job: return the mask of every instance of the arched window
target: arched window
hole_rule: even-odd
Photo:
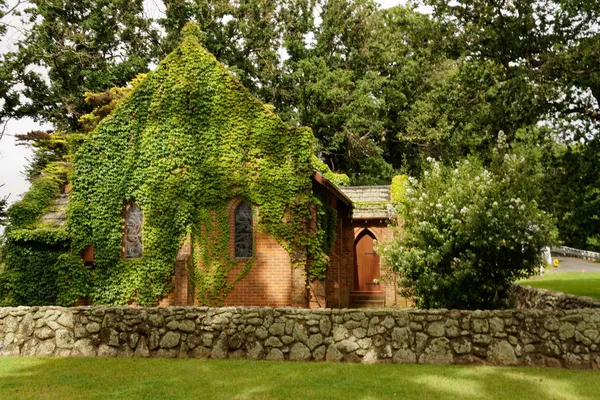
[[[234,238],[234,249],[235,257],[252,257],[253,239],[253,219],[251,205],[243,200],[237,207],[235,211],[235,216],[234,223],[235,221]]]
[[[142,211],[136,203],[133,203],[127,208],[125,220],[124,251],[125,255],[125,259],[134,259],[141,258],[143,253],[142,236],[142,232],[143,216]]]

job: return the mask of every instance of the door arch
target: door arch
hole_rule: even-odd
[[[355,241],[354,247],[355,261],[355,280],[354,289],[358,291],[365,291],[372,292],[381,290],[379,285],[375,284],[374,280],[380,280],[380,264],[379,255],[374,252],[374,244],[375,236],[367,228],[360,233]]]

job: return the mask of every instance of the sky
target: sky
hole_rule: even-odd
[[[52,129],[49,124],[41,124],[28,118],[18,120],[10,120],[6,126],[5,133],[0,142],[0,184],[4,184],[0,189],[0,198],[9,195],[9,203],[13,203],[21,198],[28,188],[29,184],[26,180],[23,173],[28,161],[32,156],[32,150],[24,146],[16,146],[14,134],[29,132],[33,130],[43,130]],[[12,28],[7,34],[0,43],[0,54],[13,50],[15,41],[19,39],[21,34]],[[156,18],[161,15],[160,5],[162,5],[160,0],[145,0],[146,11],[148,16]],[[378,0],[384,9],[400,4],[404,4],[406,0]],[[19,20],[14,18],[7,21],[18,26]],[[17,0],[8,0],[9,7],[15,4]]]

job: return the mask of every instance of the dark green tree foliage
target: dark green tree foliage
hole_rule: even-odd
[[[2,55],[0,62],[0,98],[5,103],[0,111],[0,122],[12,117],[17,118],[25,116],[53,124],[55,128],[70,131],[77,129],[79,116],[90,111],[91,107],[84,102],[83,95],[86,91],[102,91],[114,86],[122,86],[140,72],[146,71],[150,60],[155,59],[154,47],[158,36],[151,26],[151,21],[143,15],[143,0],[30,0],[22,14],[24,35],[14,44],[16,50]]]
[[[90,296],[96,303],[121,304],[134,300],[142,304],[153,304],[170,290],[167,283],[172,273],[176,255],[187,233],[192,233],[195,260],[203,266],[196,277],[201,303],[218,304],[231,288],[228,274],[236,263],[228,249],[229,237],[227,206],[232,198],[241,197],[260,208],[259,227],[280,241],[290,253],[294,263],[305,266],[306,259],[319,260],[326,256],[318,240],[306,232],[306,221],[310,216],[313,136],[307,128],[290,128],[272,112],[272,108],[259,102],[200,45],[196,36],[189,34],[175,50],[127,96],[114,112],[103,120],[76,152],[73,184],[68,211],[70,232],[73,238],[72,253],[78,255],[86,246],[95,245],[95,257]],[[143,259],[124,262],[121,257],[123,228],[122,212],[126,203],[135,200],[144,212]],[[309,278],[322,278],[323,271],[309,271]]]
[[[381,152],[377,145],[381,140],[383,133],[382,121],[378,117],[381,113],[383,100],[380,95],[385,79],[377,74],[369,60],[373,50],[372,36],[380,20],[375,3],[368,1],[349,2],[345,1],[330,1],[322,4],[321,23],[314,31],[315,45],[297,65],[292,65],[295,78],[299,79],[298,85],[304,88],[304,93],[297,99],[300,111],[298,117],[301,123],[310,125],[320,142],[322,153],[334,169],[349,170],[367,157],[376,159],[373,172],[379,167],[387,168],[387,175],[391,174],[391,169],[381,157]]]
[[[404,7],[380,10],[370,1],[353,2],[340,0],[324,3],[321,15],[322,23],[314,30],[315,43],[305,58],[292,67],[296,86],[303,88],[297,101],[298,117],[302,124],[311,126],[319,140],[323,157],[334,169],[349,172],[355,184],[389,183],[394,170],[402,167],[413,169],[418,163],[417,149],[413,144],[399,141],[396,135],[406,129],[408,112],[414,101],[429,90],[426,79],[431,70],[443,60],[442,47],[435,44],[433,32],[436,27],[429,18]]]
[[[522,128],[533,126],[544,118],[546,109],[540,111],[540,104],[546,101],[538,95],[536,88],[525,79],[519,78],[508,78],[506,73],[498,63],[485,61],[478,64],[465,59],[455,62],[449,62],[447,69],[439,71],[439,75],[432,76],[431,90],[413,104],[406,131],[398,138],[417,145],[424,154],[440,158],[447,161],[459,160],[470,154],[476,155],[489,162],[494,139],[500,131],[505,132],[507,139],[510,143],[518,141],[517,132]],[[534,137],[521,137],[532,145],[538,144]]]
[[[445,40],[451,42],[448,46],[456,50],[460,56],[455,64],[421,103],[416,104],[412,136],[438,148],[447,160],[491,148],[495,135],[502,129],[510,142],[528,138],[516,138],[518,129],[533,126],[541,121],[551,122],[556,129],[547,133],[570,140],[582,138],[591,139],[600,125],[597,108],[600,103],[600,72],[595,61],[600,55],[600,35],[596,27],[600,18],[600,6],[597,2],[577,0],[505,1],[463,0],[454,2],[426,0],[434,9],[434,17],[446,30]]]
[[[199,23],[205,46],[261,100],[274,105],[277,113],[286,121],[312,127],[319,144],[319,155],[333,170],[349,172],[355,183],[388,183],[394,170],[401,168],[419,174],[422,155],[440,156],[453,161],[473,152],[488,156],[495,136],[501,129],[510,141],[517,140],[516,132],[541,120],[578,121],[569,125],[580,136],[588,134],[597,123],[598,72],[595,63],[599,46],[594,24],[598,21],[598,4],[588,1],[498,1],[466,0],[458,2],[427,0],[435,9],[435,20],[404,7],[381,10],[370,0],[283,0],[272,2],[261,0],[164,0],[166,15],[159,21],[167,36],[161,41],[141,12],[141,1],[124,0],[119,2],[91,1],[81,2],[34,2],[23,18],[38,17],[15,54],[6,55],[2,69],[6,115],[30,115],[59,123],[58,128],[77,126],[77,116],[92,109],[81,100],[84,91],[99,92],[128,82],[136,72],[145,70],[149,61],[169,53],[179,41],[181,27],[190,19]],[[36,69],[24,71],[29,64],[49,69],[49,87],[42,81]],[[31,99],[31,104],[20,103],[19,94]],[[17,82],[25,84],[25,89],[15,92]]]
[[[567,115],[576,114],[583,119],[590,119],[600,122],[598,115],[600,100],[600,71],[596,62],[600,56],[600,35],[596,26],[600,20],[600,5],[597,1],[581,0],[541,0],[533,1],[521,0],[509,1],[461,0],[454,2],[427,0],[434,8],[437,19],[455,28],[454,40],[463,53],[475,60],[491,62],[502,67],[505,74],[505,82],[515,81],[528,81],[537,86],[543,101],[539,103],[540,111],[551,110]],[[595,104],[589,101],[591,96],[596,100]],[[523,87],[524,82],[517,86]]]
[[[600,92],[600,71],[597,66],[600,53],[600,35],[596,26],[600,20],[599,2],[578,0],[502,1],[462,0],[454,2],[426,0],[434,9],[434,18],[446,31],[441,38],[457,56],[430,81],[432,89],[416,101],[405,134],[400,133],[400,139],[418,145],[421,152],[452,162],[472,153],[489,162],[493,140],[501,129],[510,143],[525,143],[544,150],[544,167],[547,179],[541,205],[556,217],[560,233],[559,238],[564,244],[600,250],[595,238],[600,235],[597,188],[600,184],[597,166]]]
[[[548,152],[546,163],[546,182],[542,202],[545,208],[555,216],[559,234],[559,240],[569,246],[596,251],[600,251],[600,167],[600,148],[597,139],[586,144],[580,143],[569,145],[555,145],[553,150]]]

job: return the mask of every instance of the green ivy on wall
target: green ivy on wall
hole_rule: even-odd
[[[325,279],[327,275],[327,269],[329,262],[328,254],[336,239],[337,214],[337,210],[329,206],[325,198],[319,195],[313,195],[313,203],[316,207],[316,218],[317,226],[316,237],[309,242],[310,252],[314,258],[310,260],[309,267],[307,273],[309,282]]]
[[[395,205],[399,204],[405,200],[406,196],[406,191],[409,186],[409,179],[407,175],[402,174],[400,175],[393,176],[390,188],[391,202]]]
[[[227,295],[236,283],[248,273],[253,263],[253,258],[239,260],[234,257],[230,248],[230,217],[228,211],[228,204],[224,203],[209,211],[204,209],[198,213],[198,221],[192,227],[192,258],[195,267],[193,281],[198,293],[198,300],[199,304],[222,305]],[[243,267],[240,273],[235,276],[229,276],[238,263],[242,263]]]
[[[58,283],[56,265],[58,258],[68,249],[69,235],[62,229],[39,224],[39,217],[52,206],[54,198],[60,193],[60,185],[53,176],[46,175],[35,181],[22,200],[12,205],[8,211],[9,223],[4,234],[5,242],[2,251],[2,263],[4,267],[0,275],[0,304],[11,305],[18,305],[22,304],[33,305],[55,304],[56,300]]]
[[[350,178],[346,174],[338,173],[333,172],[324,162],[320,160],[314,155],[312,158],[312,163],[313,167],[332,183],[338,186],[350,186]]]

